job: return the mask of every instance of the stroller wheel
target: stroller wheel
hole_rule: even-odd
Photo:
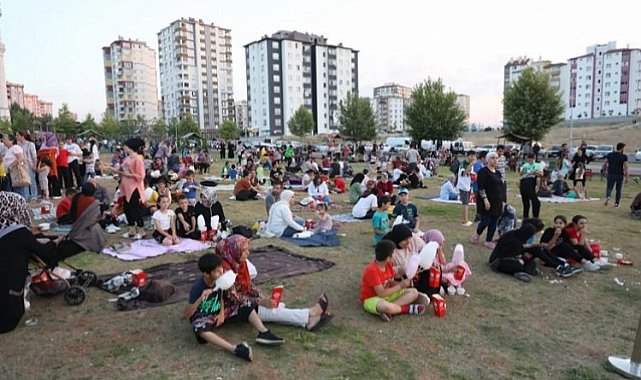
[[[98,278],[95,272],[91,271],[81,271],[79,275],[80,283],[85,284],[86,284],[85,287],[96,285],[98,281]]]
[[[73,285],[66,290],[64,296],[65,301],[68,305],[72,306],[76,306],[81,304],[85,301],[86,295],[85,291],[81,286]]]

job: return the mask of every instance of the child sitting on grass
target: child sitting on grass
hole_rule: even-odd
[[[234,314],[228,314],[227,320],[234,320],[248,322],[260,332],[255,342],[262,344],[282,344],[283,340],[272,333],[265,327],[255,311],[255,305],[226,305],[223,300],[223,290],[215,288],[216,280],[223,275],[223,269],[222,260],[216,255],[209,253],[200,257],[198,264],[202,277],[196,280],[191,289],[188,303],[183,312],[183,319],[189,319],[194,333],[198,342],[202,344],[211,343],[222,348],[247,361],[252,361],[252,349],[246,342],[234,345],[214,333],[214,329],[223,325],[226,319],[226,308],[236,309]]]
[[[333,227],[333,224],[331,216],[328,212],[328,205],[325,203],[319,203],[316,207],[318,218],[318,222],[316,228],[317,231],[324,232],[330,231]]]
[[[418,291],[413,288],[409,288],[411,284],[411,279],[406,279],[399,281],[394,280],[395,274],[391,262],[391,258],[396,246],[392,241],[386,240],[382,240],[375,246],[375,260],[366,266],[363,272],[362,277],[360,296],[360,300],[364,308],[367,312],[379,316],[383,321],[390,322],[392,315],[403,314],[422,315],[425,311],[425,306],[418,304],[411,304],[418,299]]]
[[[378,196],[378,210],[374,214],[372,218],[372,225],[374,232],[374,244],[376,244],[382,240],[383,236],[387,234],[391,230],[390,225],[389,214],[388,210],[390,202],[390,198],[386,195]]]
[[[178,199],[179,207],[175,210],[176,218],[176,228],[178,237],[190,238],[196,240],[198,240],[200,236],[196,230],[196,214],[195,207],[189,205],[187,198],[182,194]]]
[[[159,196],[159,204],[160,208],[153,214],[152,218],[154,226],[153,238],[159,243],[166,245],[171,245],[178,244],[180,241],[176,233],[176,217],[174,211],[169,209],[169,199],[166,195]]]

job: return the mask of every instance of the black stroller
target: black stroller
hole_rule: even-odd
[[[64,299],[67,304],[73,306],[82,304],[86,297],[86,290],[89,286],[97,284],[98,279],[95,272],[79,269],[63,261],[83,251],[101,252],[106,243],[106,237],[104,232],[97,222],[100,215],[100,205],[98,201],[94,201],[77,219],[72,226],[71,230],[58,245],[53,257],[42,258],[32,255],[32,261],[43,270],[39,275],[33,277],[30,288],[38,295],[44,296],[58,294],[64,292]],[[54,268],[58,266],[59,261],[63,263],[72,270],[71,276],[67,279],[55,272]],[[38,238],[56,239],[59,237],[42,235]]]

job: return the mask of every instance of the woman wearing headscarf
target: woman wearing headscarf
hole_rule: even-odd
[[[465,294],[465,289],[461,286],[467,277],[472,274],[469,266],[465,261],[463,245],[457,244],[453,252],[452,260],[448,262],[444,253],[444,248],[445,238],[442,232],[436,229],[432,229],[425,232],[422,238],[425,243],[436,242],[439,246],[435,257],[434,264],[440,267],[442,275],[442,283],[447,286],[447,290],[450,295],[457,294],[461,295]]]
[[[216,190],[211,187],[204,187],[200,195],[200,201],[196,203],[194,207],[196,218],[202,215],[208,230],[212,230],[211,221],[212,216],[218,216],[220,222],[225,229],[226,225],[226,219],[222,205],[218,200]]]
[[[486,155],[486,166],[477,172],[477,180],[479,197],[476,201],[478,210],[481,215],[481,220],[474,234],[470,239],[473,244],[478,244],[480,236],[487,227],[487,233],[484,246],[492,250],[495,246],[493,240],[496,229],[498,219],[503,210],[503,205],[506,200],[505,188],[501,174],[497,169],[497,163],[498,157],[497,153],[493,152]]]
[[[270,209],[267,226],[268,231],[275,235],[277,237],[292,237],[295,233],[305,231],[302,223],[298,223],[296,222],[289,206],[293,203],[294,197],[294,191],[289,190],[282,191],[278,202],[274,203]]]
[[[509,231],[500,237],[489,258],[489,262],[493,270],[513,276],[521,281],[530,282],[536,270],[536,265],[532,254],[527,252],[527,249],[523,247],[535,233],[536,229],[532,224],[525,223],[518,229]]]
[[[225,270],[233,270],[237,275],[234,286],[223,294],[230,299],[225,299],[225,305],[236,305],[251,304],[258,305],[258,315],[263,322],[271,322],[302,327],[310,331],[314,331],[330,320],[333,316],[327,312],[328,300],[325,294],[319,296],[317,304],[309,308],[303,309],[287,309],[284,304],[278,305],[274,304],[271,298],[261,298],[259,290],[252,281],[247,260],[249,253],[249,240],[241,235],[236,234],[219,241],[216,247],[216,254],[222,258]]]
[[[365,176],[363,173],[357,173],[351,181],[348,193],[349,197],[350,204],[356,204],[361,196],[363,195],[363,188],[360,183],[364,180]]]
[[[18,324],[24,312],[23,292],[28,272],[28,263],[31,255],[36,255],[47,262],[53,257],[56,247],[56,243],[50,241],[45,244],[38,243],[31,230],[31,222],[28,214],[29,210],[26,201],[18,194],[7,192],[0,192],[0,245],[2,249],[0,256],[0,333],[12,331]]]
[[[123,235],[124,238],[131,238],[138,240],[144,238],[143,209],[141,198],[144,193],[144,184],[145,170],[142,155],[144,153],[145,143],[141,138],[131,138],[124,143],[124,150],[127,156],[118,169],[118,173],[120,176],[120,192],[124,198],[124,211],[130,230]],[[113,167],[106,166],[104,170],[116,171]]]

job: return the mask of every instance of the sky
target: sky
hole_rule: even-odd
[[[503,78],[503,67],[510,58],[524,56],[561,62],[584,53],[587,46],[616,40],[619,47],[641,48],[641,34],[636,29],[639,0],[611,0],[605,3],[592,0],[541,0],[531,3],[485,0],[432,1],[428,0],[385,1],[327,0],[321,1],[217,0],[6,0],[1,2],[0,30],[6,49],[4,59],[6,80],[24,84],[25,92],[39,95],[42,99],[54,102],[54,110],[64,102],[82,119],[88,113],[99,119],[106,106],[102,53],[102,49],[120,36],[144,41],[157,51],[157,33],[176,19],[192,17],[232,30],[232,51],[235,100],[246,99],[244,45],[280,30],[293,30],[324,35],[330,44],[341,44],[359,51],[359,95],[371,97],[373,88],[389,82],[393,82],[412,87],[428,78],[441,78],[448,88],[471,97],[471,122],[493,125],[501,122]]]

